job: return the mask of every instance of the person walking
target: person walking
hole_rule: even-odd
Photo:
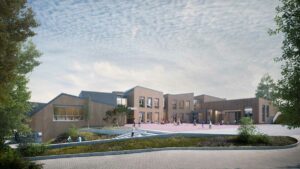
[[[67,143],[68,141],[70,143],[72,140],[70,135],[67,139]]]
[[[203,129],[204,127],[204,120],[201,121],[202,127]]]
[[[80,135],[78,138],[78,142],[82,142],[82,139]]]
[[[196,126],[196,119],[194,119],[193,124],[194,122],[194,126]]]
[[[135,129],[135,127],[132,128],[131,137],[134,137]]]
[[[209,125],[209,129],[212,129],[212,122],[210,121]]]

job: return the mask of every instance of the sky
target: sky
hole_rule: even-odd
[[[269,73],[275,80],[280,78],[280,64],[273,59],[281,56],[282,36],[271,36],[267,33],[269,28],[275,28],[274,18],[275,14],[275,9],[280,3],[275,0],[174,0],[63,0],[32,0],[28,3],[33,9],[40,26],[34,30],[38,33],[32,40],[43,54],[40,59],[41,63],[29,76],[30,81],[28,86],[32,93],[31,101],[48,102],[60,93],[65,93],[77,95],[83,90],[104,92],[119,91],[124,91],[138,85],[172,94],[193,92],[194,95],[205,94],[230,99],[254,97],[257,85],[264,74]]]

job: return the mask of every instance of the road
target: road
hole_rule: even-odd
[[[69,158],[37,161],[40,163],[44,163],[44,169],[55,169],[59,168],[68,169],[138,169],[285,169],[283,168],[292,169],[300,169],[300,146],[298,145],[297,147],[288,149],[272,150],[224,150],[220,151],[212,150],[201,150],[193,151],[189,150],[183,151],[165,151],[141,153],[122,155],[103,156],[91,157]],[[297,139],[300,139],[300,135],[296,135]]]

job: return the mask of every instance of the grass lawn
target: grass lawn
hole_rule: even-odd
[[[82,137],[84,141],[98,140],[105,139],[110,139],[116,137],[116,135],[97,134],[97,133],[86,132],[80,131],[79,133],[78,131],[78,136],[81,136]],[[67,133],[64,133],[60,135],[56,138],[49,141],[48,140],[48,144],[49,144],[66,143],[69,136]],[[77,136],[76,138],[72,138],[75,143],[77,138]]]
[[[218,136],[214,137],[181,137],[159,138],[155,138],[135,139],[116,141],[112,142],[89,145],[76,146],[53,149],[48,149],[41,155],[48,155],[71,154],[81,153],[96,152],[115,151],[124,150],[143,149],[152,148],[175,147],[206,147],[229,146],[248,146],[252,145],[259,146],[280,146],[292,144],[297,142],[297,140],[293,138],[289,137],[281,136],[275,136],[269,137],[268,143],[260,143],[258,142],[254,144],[244,144],[239,141],[236,136]]]

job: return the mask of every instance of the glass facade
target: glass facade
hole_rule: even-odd
[[[117,105],[122,105],[127,106],[127,99],[125,98],[117,97]]]

